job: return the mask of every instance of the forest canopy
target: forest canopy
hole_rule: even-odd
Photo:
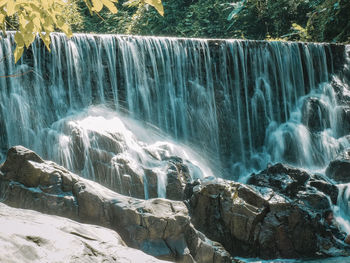
[[[50,40],[49,33],[55,31],[62,31],[69,37],[75,32],[132,34],[166,36],[214,38],[230,38],[309,41],[350,43],[350,0],[227,0],[163,0],[129,0],[121,1],[113,0],[0,0],[0,25],[3,31],[8,30],[16,30],[15,40],[16,44],[15,61],[19,59],[25,48],[31,44],[38,33],[49,50]]]
[[[124,1],[117,4],[119,11],[116,15],[103,11],[98,15],[89,16],[89,12],[86,6],[77,0],[76,17],[79,17],[79,21],[73,25],[74,31],[85,32],[131,34],[189,37],[220,38],[234,38],[257,39],[313,41],[320,42],[350,42],[350,0],[238,0],[234,1],[226,0],[163,0],[164,10],[164,18],[160,14],[144,5],[139,8],[128,8]]]

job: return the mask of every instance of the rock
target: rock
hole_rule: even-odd
[[[34,211],[12,208],[0,203],[0,262],[6,263],[15,262],[111,262],[164,262],[135,249],[127,247],[125,243],[115,231],[101,227],[83,224],[67,219],[61,217],[46,215]]]
[[[73,172],[79,174],[88,179],[93,180],[121,194],[144,199],[160,197],[166,197],[173,200],[183,200],[183,194],[186,184],[191,181],[189,170],[183,159],[177,156],[173,156],[172,146],[166,143],[146,144],[137,140],[122,122],[117,117],[114,121],[119,123],[118,127],[101,129],[76,121],[70,120],[62,123],[61,132],[67,136],[68,150],[61,155],[65,156],[61,162],[67,167],[71,167]]]
[[[340,114],[339,115],[340,120],[337,120],[338,124],[337,131],[337,136],[341,137],[349,134],[350,132],[350,108],[347,106],[341,106],[343,107],[339,107]]]
[[[339,156],[329,164],[326,170],[326,176],[340,183],[349,183],[350,181],[350,150],[346,150],[343,154]]]
[[[319,175],[310,175],[305,171],[281,164],[276,164],[257,174],[253,174],[248,181],[251,186],[245,185],[240,183],[221,180],[215,183],[211,182],[204,183],[191,187],[193,194],[190,200],[189,204],[193,225],[211,239],[222,244],[232,255],[244,257],[257,257],[266,259],[281,258],[290,258],[349,255],[350,249],[326,235],[326,229],[321,221],[321,216],[324,210],[331,207],[329,196],[334,204],[337,202],[338,188]],[[336,248],[336,253],[331,248]],[[327,244],[333,244],[330,248]]]
[[[254,245],[254,237],[259,221],[262,220],[267,212],[267,203],[261,195],[249,187],[238,183],[228,182],[221,183],[211,183],[205,184],[195,190],[190,202],[192,218],[192,222],[196,228],[208,236],[208,238],[221,243],[231,254],[241,256],[255,256],[254,251],[251,251]]]
[[[332,184],[325,178],[318,175],[311,175],[301,169],[294,168],[290,166],[279,163],[269,167],[258,174],[254,174],[250,176],[248,183],[256,186],[272,188],[276,192],[291,198],[296,198],[300,201],[309,202],[309,205],[319,206],[315,209],[325,209],[329,208],[329,203],[327,199],[327,196],[331,198],[333,204],[337,204],[338,188]]]
[[[270,188],[258,186],[256,187],[228,181],[220,181],[216,183],[207,183],[194,188],[194,193],[189,204],[191,208],[192,222],[195,227],[209,238],[220,243],[233,255],[243,257],[257,257],[265,259],[282,258],[298,258],[328,256],[350,255],[350,249],[325,234],[326,230],[320,220],[324,205],[329,207],[329,203],[322,203],[329,200],[314,189],[307,189],[303,192],[297,193],[293,199],[277,192]],[[333,245],[327,249],[322,248],[329,242]],[[332,254],[332,248],[337,247],[337,254]]]
[[[314,97],[310,97],[305,100],[302,109],[302,123],[307,127],[313,132],[319,132],[324,130],[325,129],[330,127],[329,113],[328,110],[327,106],[321,99]]]
[[[192,226],[186,205],[182,202],[160,199],[142,200],[120,195],[92,181],[80,177],[74,174],[52,162],[44,161],[31,151],[20,147],[14,147],[9,151],[8,158],[1,169],[0,186],[0,193],[3,197],[3,202],[15,207],[31,209],[45,213],[59,215],[77,220],[86,223],[92,223],[116,230],[121,236],[128,246],[138,249],[162,259],[177,260],[188,262],[215,262],[232,262],[231,257],[221,245],[211,241]],[[19,167],[28,167],[20,170]],[[28,175],[31,180],[26,180]]]
[[[334,185],[324,180],[313,180],[309,182],[310,186],[314,187],[328,196],[329,196],[333,204],[335,205],[337,204],[338,194],[339,190],[338,190],[337,186]]]
[[[253,185],[272,188],[275,191],[277,191],[290,197],[295,197],[298,191],[306,189],[305,185],[307,181],[311,178],[309,174],[304,171],[297,169],[281,164],[275,164],[277,165],[270,166],[266,169],[258,174],[254,174],[249,178],[248,183]]]
[[[190,176],[188,167],[184,164],[182,159],[173,157],[168,159],[169,165],[167,171],[167,175],[166,196],[167,198],[173,200],[184,200],[185,190],[187,183],[190,183],[192,180],[191,176]]]
[[[349,248],[331,238],[320,220],[322,211],[331,205],[327,195],[334,199],[335,191],[331,184],[320,175],[311,175],[304,171],[280,164],[272,166],[258,174],[253,174],[249,181],[252,185],[222,180],[201,182],[197,181],[191,182],[180,181],[178,193],[183,193],[181,197],[190,199],[184,202],[156,198],[148,200],[137,199],[116,193],[92,181],[82,178],[51,162],[45,161],[29,150],[15,147],[9,151],[8,158],[0,171],[0,193],[5,203],[15,207],[26,208],[75,219],[84,223],[91,223],[115,230],[128,246],[139,249],[160,259],[184,262],[232,262],[232,256],[257,257],[266,259],[279,258],[295,258],[329,256],[350,256]],[[175,166],[170,171],[183,173],[180,160],[172,160]],[[150,182],[156,177],[150,173]]]

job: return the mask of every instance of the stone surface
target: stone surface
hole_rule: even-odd
[[[190,175],[188,167],[184,164],[182,159],[173,157],[168,160],[169,164],[167,170],[167,177],[166,196],[168,199],[175,200],[184,200],[185,198],[185,190],[187,183],[191,183],[192,179]]]
[[[290,166],[281,164],[280,163],[269,167],[258,174],[254,174],[249,178],[248,183],[257,186],[270,188],[276,192],[290,198],[295,199],[299,202],[305,202],[317,209],[326,209],[330,207],[327,196],[331,198],[333,204],[337,204],[338,188],[332,184],[326,178],[320,175],[312,175],[301,169],[294,168]]]
[[[157,262],[164,262],[135,249],[127,247],[123,240],[115,231],[98,226],[83,224],[67,219],[61,217],[46,215],[30,210],[17,209],[9,207],[4,204],[0,203],[0,262],[4,263],[23,262],[48,262],[63,263],[72,262],[76,263],[91,262],[116,262],[120,263]]]
[[[340,183],[349,183],[350,181],[350,149],[348,149],[334,160],[330,163],[326,170],[326,175],[330,178],[331,178]]]
[[[266,259],[279,258],[296,258],[338,256],[350,256],[350,249],[332,238],[322,223],[321,216],[324,210],[331,207],[327,194],[336,202],[337,188],[318,175],[311,175],[302,170],[278,164],[270,167],[258,174],[253,174],[248,182],[252,186],[221,180],[216,183],[205,183],[192,187],[193,195],[190,200],[191,213],[193,225],[211,239],[221,243],[231,254],[246,257],[258,257]]]
[[[175,197],[187,199],[183,202],[164,199],[143,200],[121,195],[110,190],[95,182],[81,178],[54,163],[43,160],[34,153],[22,147],[14,147],[9,151],[7,160],[0,170],[0,192],[3,202],[15,207],[32,209],[45,213],[60,215],[86,223],[97,224],[117,231],[127,245],[141,250],[160,259],[182,262],[232,262],[232,256],[257,257],[268,259],[275,258],[295,258],[337,256],[350,256],[349,249],[331,237],[320,220],[322,211],[331,206],[330,199],[334,204],[339,190],[321,175],[311,175],[304,171],[280,164],[276,164],[257,174],[250,175],[249,185],[225,180],[186,182],[186,176],[182,178],[176,177],[173,184]],[[186,171],[181,165],[181,160],[172,159],[173,167],[167,170],[186,175]],[[154,184],[154,175],[150,172],[148,181]]]
[[[307,127],[313,132],[319,132],[324,130],[325,129],[330,127],[330,123],[329,114],[327,107],[324,102],[320,99],[315,97],[311,97],[307,99],[304,102],[302,109],[302,123]]]
[[[14,207],[31,209],[50,214],[60,215],[87,223],[97,224],[116,230],[121,236],[128,246],[140,249],[146,253],[162,259],[176,260],[186,262],[231,262],[231,257],[220,244],[210,241],[192,226],[186,205],[182,202],[160,199],[142,200],[120,195],[94,182],[79,177],[54,163],[45,161],[32,152],[22,147],[15,147],[9,150],[8,157],[4,165],[1,169],[0,188],[3,202]]]
[[[121,121],[116,119],[114,121],[119,122],[118,128],[98,127],[87,125],[77,121],[70,121],[65,124],[61,131],[69,138],[69,143],[68,151],[61,155],[70,155],[62,161],[67,167],[72,167],[73,172],[80,174],[87,178],[95,181],[121,194],[133,197],[145,199],[159,197],[164,197],[174,200],[183,200],[183,192],[186,184],[191,181],[189,169],[182,158],[174,155],[171,145],[164,143],[146,144],[138,140],[127,128]],[[66,159],[71,160],[67,163],[64,163]],[[168,187],[165,186],[168,181]]]

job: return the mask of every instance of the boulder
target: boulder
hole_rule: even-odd
[[[232,256],[257,257],[266,259],[279,258],[295,258],[329,256],[350,256],[349,249],[331,237],[320,220],[323,209],[331,207],[329,196],[335,203],[336,192],[331,183],[319,175],[311,175],[302,170],[279,164],[270,167],[258,174],[253,174],[249,181],[250,185],[219,179],[215,181],[193,182],[180,181],[181,198],[188,199],[183,202],[158,198],[147,200],[138,199],[116,193],[95,182],[80,177],[52,162],[45,161],[31,151],[21,147],[14,147],[9,151],[7,160],[0,169],[0,194],[4,203],[20,208],[27,208],[50,214],[60,215],[85,223],[91,223],[115,230],[128,246],[139,249],[148,254],[164,260],[184,262],[232,262]],[[180,160],[172,160],[176,168],[170,170],[185,174]],[[150,173],[149,178],[156,177]]]
[[[248,181],[249,185],[229,181],[219,180],[215,183],[211,182],[199,184],[192,187],[193,194],[189,202],[192,222],[195,227],[209,238],[222,244],[232,255],[244,257],[259,257],[264,259],[283,258],[294,258],[338,256],[342,255],[348,256],[350,252],[348,247],[333,239],[322,223],[321,216],[324,210],[331,207],[329,196],[335,204],[337,200],[338,189],[320,175],[310,175],[305,171],[277,163],[258,174],[253,174]]]
[[[292,199],[295,199],[299,202],[307,202],[312,206],[314,205],[316,209],[327,209],[330,205],[327,196],[331,198],[333,204],[337,204],[338,188],[321,175],[312,175],[303,170],[279,163],[274,165],[270,165],[268,168],[257,174],[252,174],[248,180],[248,184],[255,185],[255,186],[271,188],[276,192]]]
[[[315,132],[319,132],[324,130],[325,129],[330,127],[329,111],[328,110],[327,106],[321,99],[314,97],[308,97],[304,102],[302,109],[302,122],[310,131]]]
[[[4,263],[21,262],[55,262],[59,263],[74,262],[117,262],[121,263],[142,262],[164,262],[135,249],[128,247],[122,239],[115,231],[102,227],[80,223],[61,217],[46,215],[35,211],[12,208],[4,204],[0,203],[0,262]]]
[[[338,124],[337,131],[337,135],[340,137],[348,135],[350,132],[350,107],[346,106],[337,107],[340,108],[337,110],[341,112],[339,114],[338,112],[339,118],[338,116],[339,120],[337,120]]]
[[[329,164],[326,170],[326,174],[329,178],[333,179],[337,182],[342,183],[349,183],[350,181],[350,150],[347,150],[339,156]]]
[[[184,164],[182,159],[180,158],[173,157],[168,159],[168,163],[169,163],[167,170],[167,175],[166,196],[167,198],[173,200],[184,200],[185,198],[185,191],[186,185],[192,181],[191,175],[190,175],[188,167]]]
[[[193,225],[210,239],[221,243],[231,255],[243,257],[257,257],[265,259],[282,258],[299,258],[341,256],[350,256],[350,249],[331,237],[322,223],[320,214],[323,210],[314,208],[315,204],[309,205],[303,202],[298,202],[275,192],[271,188],[247,186],[239,183],[223,181],[222,182],[205,184],[194,188],[194,193],[190,201],[192,220]]]
[[[104,129],[98,129],[81,124],[79,121],[70,121],[62,123],[61,132],[67,136],[68,146],[68,151],[61,154],[64,158],[60,161],[67,167],[71,167],[72,171],[84,177],[95,181],[121,194],[133,197],[145,199],[160,197],[165,197],[172,200],[183,200],[184,190],[187,183],[191,181],[189,170],[183,159],[177,156],[173,156],[173,152],[167,143],[145,144],[139,141],[127,131],[127,129],[121,122],[118,129],[114,130]]]
[[[192,226],[186,205],[182,202],[159,199],[143,200],[121,195],[110,190],[92,181],[80,177],[74,174],[52,162],[44,161],[33,152],[22,147],[14,147],[9,150],[8,157],[0,171],[0,192],[3,202],[14,207],[32,209],[45,213],[59,215],[77,220],[86,223],[91,223],[110,228],[118,232],[128,246],[142,250],[146,253],[162,259],[173,260],[179,260],[185,262],[232,262],[231,257],[221,245],[210,240]]]

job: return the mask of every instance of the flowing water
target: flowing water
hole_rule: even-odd
[[[0,160],[4,160],[6,151],[11,146],[21,144],[36,151],[45,158],[51,159],[88,178],[97,179],[107,185],[120,185],[120,176],[128,176],[132,173],[140,174],[147,186],[146,170],[152,170],[160,182],[157,191],[158,196],[165,196],[167,159],[179,156],[190,169],[190,173],[193,178],[213,176],[242,180],[251,172],[265,168],[269,162],[283,162],[311,170],[323,170],[338,154],[349,146],[350,127],[344,127],[344,114],[346,107],[339,102],[335,87],[342,87],[342,94],[350,89],[338,73],[343,66],[337,67],[336,62],[344,64],[345,71],[350,64],[345,58],[346,50],[339,46],[325,44],[228,40],[183,39],[172,38],[77,34],[68,41],[64,35],[58,33],[52,34],[52,52],[48,52],[38,39],[16,66],[13,61],[13,34],[9,33],[7,38],[0,39]],[[149,194],[146,185],[143,194],[146,199]],[[120,162],[128,165],[120,168]]]

